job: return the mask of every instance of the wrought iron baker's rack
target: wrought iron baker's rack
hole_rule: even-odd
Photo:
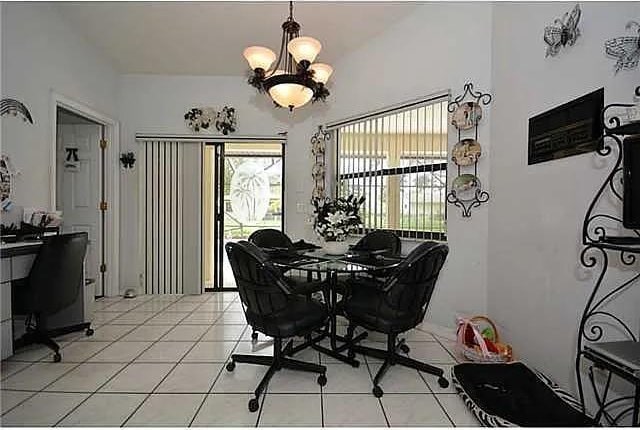
[[[633,411],[633,423],[638,423],[638,399],[640,387],[640,375],[628,375],[610,367],[594,358],[585,349],[585,344],[605,341],[605,330],[615,330],[629,340],[637,342],[639,337],[624,319],[606,308],[609,303],[634,284],[640,282],[640,268],[635,268],[640,259],[640,245],[634,240],[625,241],[615,240],[608,232],[615,227],[620,228],[623,223],[621,217],[600,209],[600,203],[605,199],[610,198],[621,204],[624,196],[620,188],[623,183],[623,158],[622,143],[625,136],[640,134],[640,122],[631,122],[624,124],[619,115],[613,114],[618,110],[632,107],[632,104],[610,104],[602,110],[601,119],[604,132],[597,151],[601,157],[616,156],[613,167],[590,204],[584,219],[582,233],[582,242],[584,247],[580,255],[580,263],[586,268],[601,267],[594,286],[589,296],[580,319],[577,345],[576,372],[579,395],[583,410],[585,410],[585,391],[581,363],[586,357],[590,362],[587,375],[599,408],[595,417],[597,421],[604,419],[606,425],[618,425],[623,417]],[[611,400],[607,399],[613,373],[635,384],[636,395],[618,397]],[[619,258],[621,265],[631,269],[631,277],[612,286],[606,280],[611,257]],[[603,388],[599,390],[594,373],[594,367],[605,368],[607,373]],[[627,236],[640,238],[640,230],[629,230]],[[640,98],[640,86],[635,89],[636,96]],[[608,410],[622,406],[622,408],[614,413]],[[625,404],[631,399],[631,407]]]

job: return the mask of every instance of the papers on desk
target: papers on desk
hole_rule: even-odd
[[[50,211],[40,210],[33,208],[24,208],[23,217],[23,222],[31,225],[35,227],[59,227],[62,223],[62,211]]]

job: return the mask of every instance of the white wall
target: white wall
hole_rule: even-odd
[[[124,150],[135,150],[135,132],[187,133],[182,114],[192,106],[207,105],[220,107],[226,104],[234,106],[239,114],[237,135],[273,135],[281,131],[289,131],[289,139],[286,151],[286,230],[291,236],[314,239],[305,214],[296,212],[298,203],[308,204],[312,187],[309,138],[319,124],[448,89],[458,93],[467,80],[472,80],[478,88],[490,91],[491,6],[486,4],[433,4],[417,7],[414,13],[336,64],[331,96],[326,105],[310,105],[291,114],[284,110],[275,109],[265,96],[256,94],[243,77],[204,77],[131,75],[120,77],[118,112],[121,119],[121,144]],[[452,326],[454,313],[480,313],[485,311],[486,285],[487,207],[474,211],[473,218],[463,220],[458,210],[450,207],[448,226],[449,232],[450,257],[431,306],[433,321]],[[135,170],[124,174],[121,185],[123,209],[121,221],[121,261],[123,286],[138,284],[138,271],[136,267],[137,213],[137,179]],[[490,112],[485,112],[485,122],[479,133],[485,153],[479,174],[490,189],[488,170],[490,148],[489,125]],[[460,30],[450,31],[454,21]],[[456,143],[452,132],[450,146]]]
[[[311,159],[308,140],[312,132],[311,124],[319,124],[320,120],[312,118],[327,108],[316,105],[291,113],[283,109],[275,109],[266,96],[257,94],[255,90],[247,84],[245,77],[197,76],[122,75],[119,82],[118,112],[121,119],[121,145],[123,151],[138,151],[135,136],[136,132],[189,134],[183,118],[185,112],[193,106],[211,106],[219,108],[226,105],[235,107],[238,115],[238,127],[235,135],[251,135],[274,136],[283,131],[290,132],[286,151],[285,204],[287,232],[294,237],[305,237],[305,216],[296,216],[296,202],[307,203],[310,197],[311,181],[310,171]],[[138,170],[134,169],[121,174],[121,252],[120,256],[122,287],[139,285],[139,269],[137,265],[137,252]]]
[[[116,93],[117,75],[109,63],[103,59],[97,51],[67,25],[51,4],[43,3],[2,3],[2,96],[15,98],[25,103],[33,116],[34,124],[28,125],[13,117],[2,118],[2,152],[10,156],[16,168],[23,172],[16,180],[15,204],[21,206],[50,207],[50,168],[52,136],[52,129],[55,113],[51,108],[52,91],[87,105],[96,110],[112,117],[116,117]]]
[[[491,5],[479,3],[433,3],[418,6],[413,14],[395,25],[335,65],[332,92],[333,103],[327,113],[327,120],[339,119],[449,89],[454,97],[461,93],[464,84],[471,80],[476,88],[491,93]],[[488,204],[473,210],[471,218],[462,219],[459,208],[448,205],[447,235],[450,253],[430,306],[430,316],[432,321],[452,327],[455,315],[484,313],[486,308],[486,272],[488,211],[492,203]],[[493,148],[490,130],[493,105],[484,109],[484,116],[479,131],[479,140],[484,151],[479,165],[479,176],[485,187],[492,193],[492,185],[489,179],[489,166]],[[449,150],[457,141],[457,131],[453,128],[449,129]],[[450,181],[458,174],[451,162],[447,173]],[[414,243],[405,242],[405,248],[410,248]]]
[[[575,3],[497,3],[494,7],[493,58],[492,62],[495,99],[492,120],[492,143],[491,178],[493,201],[490,206],[488,268],[488,312],[499,324],[518,355],[556,378],[564,387],[575,384],[574,365],[576,335],[579,316],[595,281],[595,272],[582,269],[579,263],[581,225],[588,205],[611,166],[593,153],[527,166],[528,119],[532,116],[604,86],[606,103],[631,102],[634,87],[640,84],[640,70],[622,71],[614,77],[612,60],[604,57],[603,40],[624,34],[624,26],[629,19],[640,19],[640,3],[582,3],[581,36],[574,47],[563,48],[556,58],[546,58],[542,35],[544,26],[573,7]],[[616,306],[623,309],[633,325],[637,327],[640,298],[637,284]],[[619,256],[612,256],[614,266]]]

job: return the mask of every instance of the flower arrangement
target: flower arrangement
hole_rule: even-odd
[[[327,242],[340,242],[345,240],[346,236],[362,226],[362,221],[358,211],[365,200],[364,195],[358,198],[352,195],[345,198],[341,197],[333,199],[327,197],[313,200],[315,218],[314,225],[314,231],[319,235]]]

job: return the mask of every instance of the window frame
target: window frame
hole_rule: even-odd
[[[370,120],[388,117],[423,107],[449,101],[451,93],[445,92],[379,110],[366,114],[358,115],[349,119],[341,120],[326,126],[333,134],[333,141],[335,146],[333,175],[334,185],[334,195],[339,196],[341,181],[347,179],[373,177],[386,178],[396,176],[401,181],[402,175],[427,172],[431,173],[445,171],[445,197],[441,200],[444,207],[443,218],[445,231],[397,229],[365,227],[357,230],[357,234],[364,234],[368,232],[380,230],[391,231],[403,239],[447,241],[447,210],[446,191],[448,186],[448,126],[444,129],[447,134],[445,142],[445,151],[444,162],[435,162],[431,164],[424,164],[402,167],[391,167],[347,173],[340,173],[341,158],[340,153],[340,135],[339,131],[342,127]]]

